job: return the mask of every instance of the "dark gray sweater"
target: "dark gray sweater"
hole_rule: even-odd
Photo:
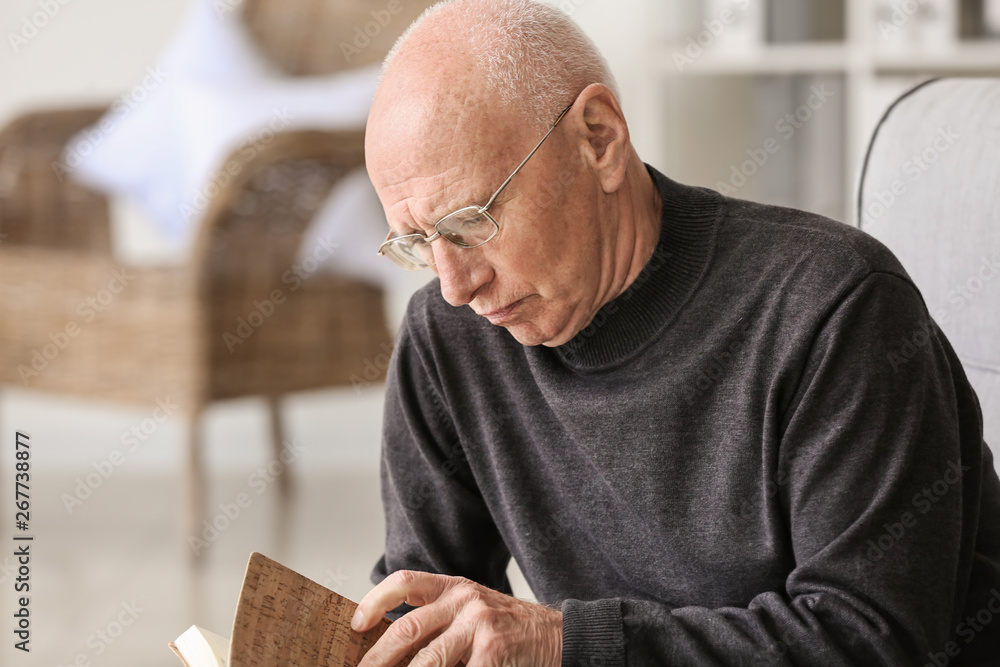
[[[757,204],[678,184],[650,169],[664,200],[658,248],[639,279],[569,343],[557,348],[525,347],[466,307],[453,308],[443,300],[435,280],[412,299],[391,365],[385,413],[382,482],[387,524],[387,547],[372,576],[375,581],[400,568],[467,576],[490,587],[509,592],[504,569],[513,555],[540,601],[560,606],[564,614],[564,665],[819,665],[1000,664],[1000,595],[1000,487],[982,433],[981,413],[959,362],[898,261],[879,243],[852,227],[799,211]]]

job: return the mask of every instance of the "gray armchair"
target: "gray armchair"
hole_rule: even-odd
[[[930,312],[955,349],[980,400],[985,422],[985,438],[992,448],[996,462],[1000,453],[1000,79],[951,78],[928,81],[906,93],[885,113],[870,143],[858,190],[858,226],[887,245],[895,253],[921,291]]]

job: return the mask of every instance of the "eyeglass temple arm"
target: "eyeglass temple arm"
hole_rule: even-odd
[[[514,177],[535,153],[554,130],[563,117],[564,117],[572,107],[572,104],[563,110],[550,128],[538,143],[503,183],[484,206],[480,210],[482,211],[488,209],[499,195]]]

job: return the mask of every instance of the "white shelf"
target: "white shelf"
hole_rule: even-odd
[[[950,73],[1000,73],[1000,42],[969,42],[958,44],[952,49],[935,53],[931,52],[895,53],[876,52],[872,58],[872,68],[877,72],[945,74]]]
[[[870,54],[860,53],[839,43],[764,45],[755,50],[738,53],[709,52],[699,57],[677,64],[677,54],[684,54],[683,45],[662,51],[659,60],[660,69],[665,74],[708,76],[824,74],[846,73],[853,68],[871,69],[874,74],[889,73],[941,74],[952,73],[1000,73],[1000,42],[967,42],[942,52],[905,52],[875,51]]]
[[[731,164],[742,165],[745,151],[754,152],[762,140],[788,129],[776,126],[787,111],[812,115],[802,105],[809,103],[810,86],[792,89],[781,83],[782,77],[816,77],[834,92],[836,109],[816,113],[816,123],[826,123],[820,132],[798,131],[800,138],[781,145],[785,154],[803,146],[801,163],[782,162],[780,153],[747,191],[788,192],[787,184],[794,180],[795,205],[812,210],[824,210],[845,221],[854,223],[853,198],[857,174],[874,124],[894,97],[924,78],[946,76],[1000,76],[1000,40],[960,40],[950,48],[890,51],[880,33],[871,0],[843,0],[843,40],[737,46],[716,41],[700,47],[692,39],[705,32],[703,21],[708,0],[676,0],[676,16],[688,17],[672,34],[669,42],[660,39],[649,70],[660,91],[657,113],[662,115],[661,153],[653,157],[676,171],[682,180],[688,173],[697,184],[712,186],[715,172],[729,173]],[[842,191],[842,204],[829,206],[829,189]],[[795,90],[796,99],[788,98],[788,109],[780,108],[788,90]],[[826,190],[814,184],[826,182]],[[765,188],[759,181],[770,178]]]
[[[660,64],[663,71],[668,74],[720,76],[825,73],[844,73],[848,66],[848,51],[842,43],[763,45],[753,50],[739,53],[720,53],[716,51],[709,51],[692,62],[683,61],[683,67],[678,67],[677,54],[685,57],[683,44],[667,50],[661,55]]]

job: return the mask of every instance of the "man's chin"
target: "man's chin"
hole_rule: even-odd
[[[555,334],[540,327],[533,322],[520,322],[503,325],[514,338],[521,344],[527,346],[535,346],[542,345],[548,347],[557,347],[569,341],[573,336],[562,332]]]
[[[518,322],[498,325],[494,325],[505,329],[521,344],[527,346],[536,346],[545,343],[545,338],[534,324],[530,322]]]

